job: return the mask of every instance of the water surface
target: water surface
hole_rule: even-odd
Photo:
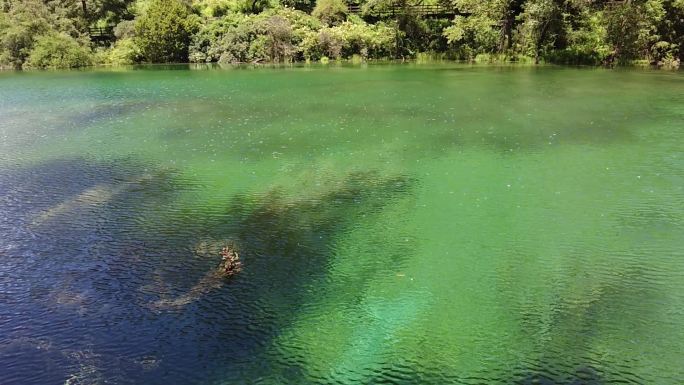
[[[378,384],[684,384],[684,130],[684,78],[681,73],[560,68],[380,65],[363,67],[317,67],[193,70],[185,67],[74,72],[0,73],[0,384],[297,384],[301,383]],[[236,278],[216,281],[209,276],[220,260],[218,249],[228,241],[239,245],[245,269]]]

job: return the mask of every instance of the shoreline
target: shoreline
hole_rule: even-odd
[[[546,63],[535,64],[530,62],[512,61],[479,62],[475,61],[441,59],[437,60],[397,59],[393,60],[375,59],[361,61],[349,59],[339,59],[326,62],[316,61],[296,61],[285,63],[266,62],[262,63],[222,63],[214,62],[204,63],[188,62],[166,63],[140,63],[127,65],[99,64],[81,67],[65,68],[16,68],[0,66],[0,73],[7,73],[14,72],[19,73],[50,72],[59,71],[88,72],[102,70],[161,70],[165,69],[212,70],[262,69],[327,68],[356,68],[372,66],[407,66],[426,67],[438,65],[444,65],[458,67],[484,68],[488,67],[549,68],[601,69],[610,70],[640,70],[674,72],[682,71],[682,66],[676,67],[659,66],[654,64],[637,62],[629,64],[622,64],[609,66],[603,65]]]

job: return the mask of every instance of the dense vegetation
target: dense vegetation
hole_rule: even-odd
[[[302,60],[318,61],[411,58],[427,56],[478,61],[521,61],[603,65],[626,64],[637,61],[676,69],[684,55],[684,0],[637,0],[615,1],[591,0],[374,0],[249,0],[0,0],[0,66],[19,68],[78,67],[94,64],[129,64],[143,62],[286,62]],[[89,31],[95,27],[114,27],[110,36],[94,42]],[[439,4],[441,13],[425,15],[416,4]],[[359,11],[350,14],[350,3]]]

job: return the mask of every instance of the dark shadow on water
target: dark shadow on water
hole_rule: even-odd
[[[417,182],[404,176],[388,177],[372,172],[345,174],[322,191],[292,196],[275,189],[263,194],[242,194],[226,198],[226,210],[219,212],[205,208],[177,207],[176,197],[203,189],[196,181],[183,179],[172,170],[162,170],[130,161],[99,163],[73,159],[0,173],[0,368],[0,384],[23,384],[112,382],[119,384],[145,384],[239,382],[269,377],[280,383],[306,383],[305,352],[299,356],[276,346],[276,339],[297,320],[298,313],[325,289],[337,241],[365,215],[376,213],[412,194]],[[630,300],[657,301],[659,291],[649,285],[648,272],[628,267],[621,278],[603,283],[594,299],[581,308],[572,308],[559,299],[550,328],[557,330],[542,359],[532,366],[523,363],[512,373],[492,373],[490,378],[475,379],[421,368],[419,363],[399,366],[390,363],[362,382],[370,384],[465,383],[603,385],[607,372],[577,358],[587,356],[595,327],[601,317],[620,320],[626,316],[617,304]],[[243,272],[176,306],[153,306],[161,300],[186,297],[219,262],[218,248],[227,241],[238,243],[244,266]],[[369,269],[381,269],[383,264],[402,265],[410,250]],[[534,328],[523,319],[520,326]]]
[[[347,231],[361,215],[374,213],[411,192],[413,181],[402,176],[388,178],[373,172],[344,175],[326,191],[307,196],[288,196],[276,190],[264,194],[227,197],[228,211],[219,214],[173,206],[176,196],[203,188],[192,181],[184,180],[171,170],[159,170],[132,162],[93,163],[75,159],[0,173],[0,212],[4,220],[0,227],[0,255],[3,261],[0,272],[0,367],[11,368],[0,373],[0,382],[25,384],[110,382],[124,384],[211,383],[215,381],[243,381],[273,374],[298,382],[305,378],[296,357],[279,357],[272,343],[296,318],[299,310],[325,281],[336,238]],[[234,241],[240,246],[244,272],[178,307],[156,309],[150,306],[160,299],[183,296],[217,265],[220,255],[193,253],[197,245],[208,239],[212,242]]]
[[[306,381],[296,357],[265,358],[274,353],[273,339],[294,322],[301,306],[316,296],[316,292],[325,286],[327,274],[334,251],[333,247],[337,237],[349,230],[361,216],[381,210],[395,200],[411,192],[413,181],[404,177],[388,178],[372,172],[346,175],[324,192],[307,197],[290,197],[276,190],[262,195],[239,195],[232,198],[226,217],[211,219],[201,225],[203,235],[213,239],[234,240],[239,246],[244,264],[243,272],[223,286],[181,309],[167,309],[171,311],[213,313],[220,315],[220,320],[205,319],[201,328],[212,331],[200,337],[206,344],[221,352],[220,356],[230,358],[232,368],[216,367],[215,377],[231,382],[267,375],[275,375],[283,381],[296,383]],[[165,281],[188,285],[187,281],[169,276]]]

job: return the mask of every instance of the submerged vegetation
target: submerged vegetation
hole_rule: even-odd
[[[263,62],[321,61],[345,59],[410,59],[431,56],[480,62],[503,61],[543,62],[598,65],[648,63],[662,67],[677,68],[684,54],[684,0],[628,0],[622,1],[588,0],[253,0],[0,0],[0,66],[10,68],[51,68],[80,67],[95,64],[115,64],[186,62],[258,63]]]

